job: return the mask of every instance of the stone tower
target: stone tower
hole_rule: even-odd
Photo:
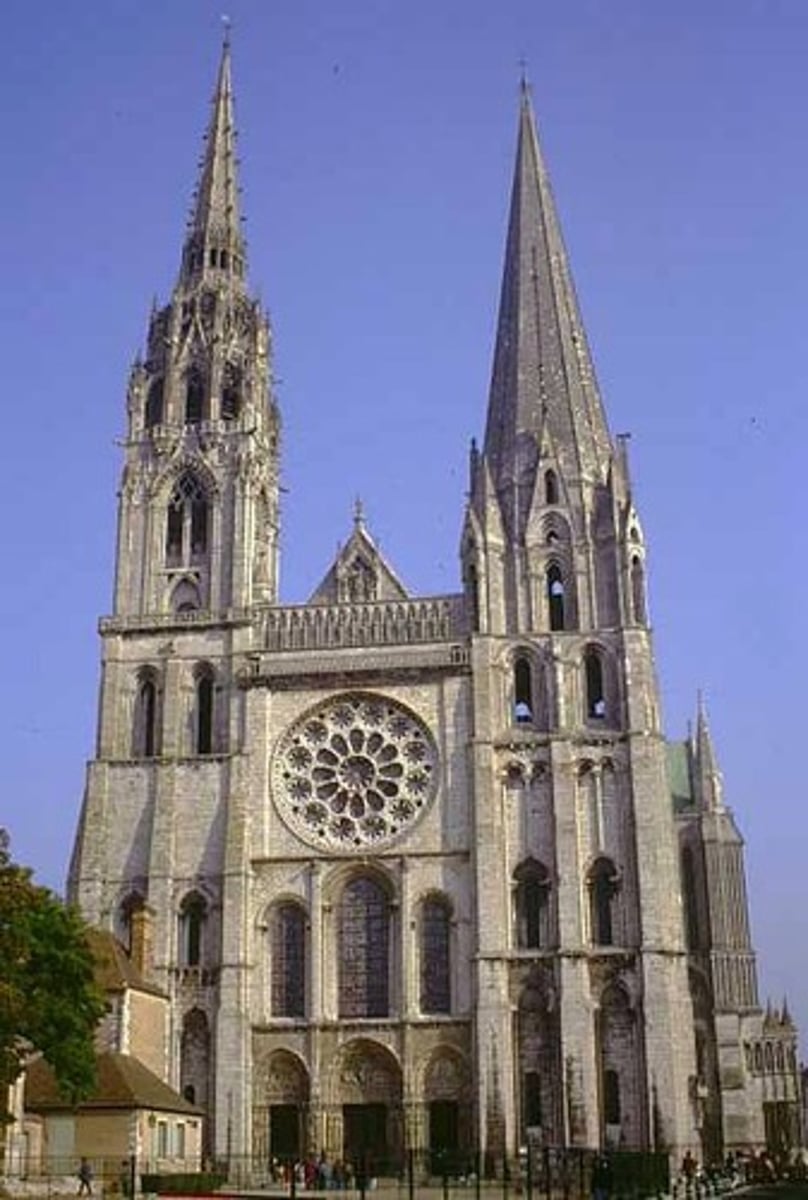
[[[692,980],[707,979],[708,1028],[698,1045],[707,1086],[722,1089],[720,1044],[733,1038],[742,1077],[748,1078],[739,1024],[717,1018],[712,996],[725,969],[752,1004],[748,931],[718,936],[714,915],[698,951],[684,939],[679,841],[719,839],[727,862],[739,853],[725,820],[706,797],[691,821],[675,825],[645,596],[645,543],[632,496],[625,442],[609,435],[525,86],[521,90],[518,143],[487,424],[482,448],[472,448],[470,490],[461,544],[462,591],[413,598],[376,545],[359,507],[347,539],[306,604],[278,602],[278,413],[268,389],[269,337],[266,318],[247,292],[237,190],[229,50],[224,46],[202,169],[173,299],[150,318],[146,355],[132,368],[119,518],[114,614],[103,620],[99,730],[71,863],[70,892],[90,920],[118,932],[143,971],[170,996],[172,1018],[165,1054],[165,1078],[209,1113],[208,1145],[264,1174],[268,1158],[324,1150],[334,1159],[368,1154],[392,1169],[404,1151],[509,1154],[529,1142],[547,1145],[695,1148],[703,1122]],[[702,746],[700,797],[713,777]]]

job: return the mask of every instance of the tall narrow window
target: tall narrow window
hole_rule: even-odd
[[[515,914],[517,947],[521,949],[546,949],[550,943],[549,910],[549,878],[546,868],[538,862],[530,861],[521,865],[515,872]]]
[[[645,624],[647,620],[645,598],[645,586],[643,565],[640,557],[635,555],[631,562],[631,587],[633,614],[634,621],[639,624]]]
[[[226,363],[224,367],[221,398],[221,415],[224,420],[236,420],[240,414],[241,406],[241,400],[242,382],[240,369],[232,363]]]
[[[204,417],[204,409],[205,387],[203,377],[197,369],[193,368],[186,375],[185,423],[191,425],[200,423]]]
[[[565,590],[561,570],[557,564],[551,564],[548,568],[546,578],[550,631],[557,631],[565,629],[566,625],[565,618]]]
[[[148,394],[146,407],[145,422],[147,429],[162,423],[163,417],[164,393],[164,382],[162,378],[157,378],[151,383]]]
[[[514,691],[514,718],[517,723],[532,723],[534,713],[533,702],[532,670],[529,660],[523,656],[519,656],[514,663],[513,687]]]
[[[598,651],[590,648],[585,653],[586,714],[589,719],[600,719],[606,715],[603,668],[601,656]]]
[[[479,601],[479,580],[477,568],[474,564],[470,564],[467,570],[467,592],[470,608],[470,615],[471,631],[475,632],[479,631],[480,623],[479,618],[480,614]]]
[[[303,1017],[305,1013],[305,913],[299,905],[294,903],[281,903],[273,910],[270,929],[271,947],[271,1004],[273,1017]]]
[[[342,895],[339,914],[339,1016],[344,1017],[383,1017],[389,1014],[389,904],[384,890],[380,884],[368,876],[360,876],[347,883]]]
[[[180,910],[179,923],[179,953],[181,966],[194,967],[201,965],[204,955],[204,931],[207,915],[207,907],[203,898],[197,894],[192,894],[184,900]]]
[[[155,680],[151,674],[143,674],[140,679],[135,708],[133,736],[133,752],[135,758],[153,758],[157,752],[157,688]]]
[[[425,1013],[449,1013],[451,1009],[450,948],[451,911],[447,901],[440,898],[426,900],[423,906],[421,926],[421,1010]]]
[[[593,865],[589,875],[591,941],[596,946],[610,946],[614,944],[614,909],[618,886],[618,877],[615,866],[609,859],[599,858]]]
[[[213,675],[209,668],[202,668],[197,675],[196,689],[195,720],[195,750],[197,754],[209,754],[213,752],[214,682]]]
[[[192,472],[185,472],[176,483],[168,504],[166,531],[166,561],[169,566],[189,565],[200,561],[206,555],[208,544],[209,506],[206,493],[200,482]]]
[[[547,469],[544,476],[545,494],[545,502],[549,505],[554,505],[558,503],[558,485],[556,473],[551,469]]]

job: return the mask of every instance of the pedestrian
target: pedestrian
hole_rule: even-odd
[[[600,1155],[594,1161],[591,1178],[592,1200],[607,1200],[611,1192],[612,1176],[610,1163],[607,1157]]]
[[[91,1166],[87,1158],[82,1156],[78,1172],[79,1185],[77,1195],[92,1195],[92,1182],[93,1174]]]

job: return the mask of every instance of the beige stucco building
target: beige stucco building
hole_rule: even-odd
[[[71,864],[70,891],[88,918],[128,939],[148,925],[150,978],[170,997],[169,1082],[210,1113],[216,1150],[255,1158],[314,1150],[353,1158],[364,1149],[395,1159],[406,1148],[513,1152],[526,1143],[708,1150],[763,1141],[761,1098],[746,1049],[761,1028],[739,838],[722,798],[703,711],[697,740],[672,752],[683,794],[673,800],[646,600],[644,533],[632,494],[625,443],[608,431],[525,86],[521,90],[517,152],[485,439],[472,452],[457,594],[411,597],[376,547],[360,510],[344,546],[308,603],[278,603],[280,415],[269,388],[271,343],[267,317],[248,289],[237,189],[229,52],[224,49],[196,202],[173,295],[150,319],[146,349],[129,378],[113,613],[101,621],[102,667],[98,733]],[[689,925],[682,902],[681,848],[688,862]],[[718,880],[732,870],[732,895]]]

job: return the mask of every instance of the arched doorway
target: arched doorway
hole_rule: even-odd
[[[309,1077],[305,1066],[297,1056],[286,1050],[278,1050],[256,1064],[254,1078],[253,1128],[255,1157],[266,1161],[293,1162],[305,1155],[308,1149],[306,1136],[309,1099]]]
[[[471,1142],[471,1089],[467,1065],[453,1049],[437,1049],[430,1058],[424,1073],[423,1090],[431,1174],[436,1175],[464,1175],[468,1169],[466,1160]]]
[[[361,1039],[349,1043],[341,1049],[331,1074],[330,1107],[337,1120],[332,1127],[333,1151],[357,1172],[363,1169],[371,1176],[398,1171],[402,1165],[403,1139],[402,1077],[400,1067],[395,1057],[387,1048],[369,1040]]]

